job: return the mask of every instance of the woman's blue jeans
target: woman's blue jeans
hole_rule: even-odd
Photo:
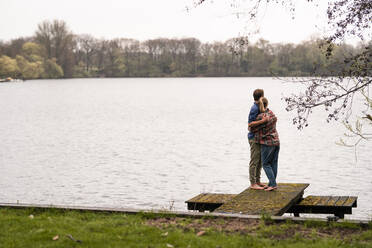
[[[269,146],[261,144],[261,157],[262,165],[268,179],[269,179],[269,183],[268,186],[271,187],[276,187],[277,185],[276,181],[278,165],[278,158],[280,147],[278,146]]]

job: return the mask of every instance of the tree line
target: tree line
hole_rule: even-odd
[[[248,39],[233,38],[224,42],[203,43],[197,39],[193,38],[171,39],[161,38],[142,41],[124,38],[107,40],[103,39],[98,39],[88,34],[75,35],[71,32],[64,21],[56,20],[53,21],[45,21],[39,24],[34,36],[18,38],[7,42],[0,41],[0,77],[10,77],[27,79],[48,78],[103,77],[185,77],[208,76],[321,76],[331,76],[338,75],[343,69],[343,63],[344,59],[360,52],[367,44],[362,44],[355,46],[344,44],[333,45],[333,57],[327,59],[322,39],[314,39],[297,44],[274,44],[262,39],[252,44]],[[366,46],[371,46],[371,41]]]

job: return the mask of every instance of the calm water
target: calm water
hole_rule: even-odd
[[[180,79],[92,79],[28,81],[24,83],[0,84],[0,202],[10,202],[98,206],[129,207],[144,209],[173,208],[177,210],[186,210],[184,201],[202,192],[238,193],[249,186],[248,177],[249,147],[246,136],[247,115],[252,102],[251,92],[256,88],[263,88],[269,101],[269,105],[279,118],[278,129],[281,140],[278,182],[305,182],[311,184],[304,194],[335,195],[358,195],[358,206],[350,218],[370,219],[372,215],[372,171],[371,142],[359,145],[356,163],[353,149],[338,146],[334,144],[345,131],[340,123],[327,124],[322,113],[314,113],[309,128],[300,132],[291,123],[292,114],[285,111],[281,92],[296,91],[292,85],[285,85],[270,78],[184,78]]]

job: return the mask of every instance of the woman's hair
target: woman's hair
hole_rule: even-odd
[[[260,112],[265,112],[266,109],[268,105],[268,101],[265,97],[261,97],[259,100],[259,106]]]

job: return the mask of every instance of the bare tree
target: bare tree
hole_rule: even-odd
[[[78,46],[83,52],[85,59],[85,68],[86,72],[89,72],[93,62],[92,60],[94,55],[97,53],[98,46],[98,42],[93,36],[86,34],[82,34],[77,37]]]
[[[71,31],[67,28],[67,24],[63,21],[55,20],[53,22],[45,21],[38,25],[38,28],[35,35],[36,37],[36,41],[43,46],[46,51],[48,60],[49,59],[55,58],[57,63],[62,66],[64,73],[65,77],[71,77],[73,73],[72,70],[73,64],[73,35]]]
[[[322,106],[328,114],[327,121],[336,120],[342,120],[351,134],[363,139],[370,139],[369,135],[363,131],[361,121],[357,121],[356,126],[352,127],[348,122],[349,118],[352,114],[353,99],[357,93],[362,93],[365,98],[366,109],[359,113],[353,113],[368,123],[368,127],[371,127],[372,121],[370,113],[371,105],[371,99],[368,94],[370,85],[372,81],[372,42],[366,43],[365,39],[371,39],[372,9],[372,0],[334,0],[328,4],[327,12],[329,29],[333,31],[329,34],[326,34],[320,47],[324,50],[324,54],[328,62],[333,61],[339,66],[336,76],[331,66],[329,66],[327,71],[321,72],[314,70],[313,77],[303,78],[296,78],[290,81],[306,85],[305,90],[299,93],[284,97],[288,111],[294,111],[296,114],[292,122],[300,129],[308,125],[308,118],[310,113],[316,108]],[[279,5],[288,9],[293,18],[295,15],[295,5],[293,0],[230,0],[229,4],[236,10],[235,14],[247,16],[250,21],[255,20],[262,8],[270,4]],[[357,54],[350,51],[345,51],[343,56],[338,56],[343,60],[337,59],[339,44],[349,37],[356,37],[360,39],[363,45],[363,49],[358,49]],[[194,7],[213,1],[211,0],[194,0]],[[317,0],[303,0],[311,4],[318,4]]]

